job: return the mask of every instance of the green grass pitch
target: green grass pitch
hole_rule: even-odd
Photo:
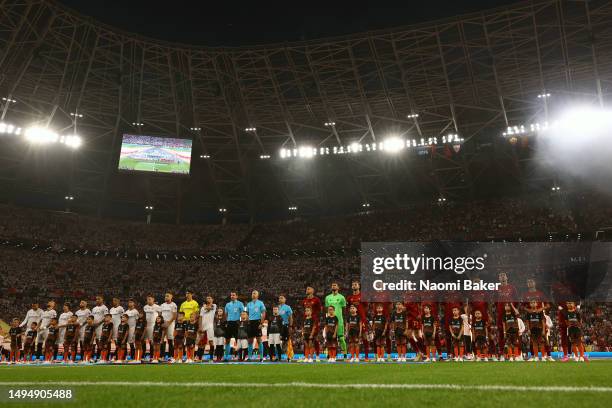
[[[226,365],[204,364],[191,365],[93,366],[0,366],[0,390],[5,393],[8,387],[18,388],[20,382],[28,383],[29,387],[73,388],[75,392],[75,400],[70,402],[40,402],[25,404],[21,406],[54,407],[63,406],[194,407],[199,406],[284,407],[346,406],[350,407],[379,406],[507,407],[536,406],[540,407],[567,406],[604,408],[612,402],[612,361],[593,361],[586,363],[562,362],[524,363],[485,363],[379,364],[232,364]],[[18,406],[19,404],[5,402],[4,406]]]

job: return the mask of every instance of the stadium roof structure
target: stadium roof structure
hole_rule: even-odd
[[[310,41],[243,47],[208,47],[166,43],[109,27],[51,0],[9,0],[0,9],[0,94],[17,102],[2,101],[2,120],[14,123],[38,123],[60,129],[73,129],[78,111],[78,132],[85,141],[80,151],[34,150],[4,139],[0,151],[0,200],[17,202],[24,198],[62,197],[69,192],[78,198],[74,204],[84,211],[108,214],[137,209],[145,202],[155,204],[156,211],[177,220],[190,220],[223,207],[231,214],[250,216],[285,211],[293,205],[302,212],[323,213],[332,208],[359,208],[363,203],[400,204],[416,197],[471,196],[485,189],[514,184],[536,171],[528,158],[500,143],[501,132],[509,126],[538,120],[560,96],[587,100],[604,105],[609,99],[612,81],[612,1],[537,0],[423,24]],[[135,133],[195,139],[190,178],[116,172],[122,133]],[[313,160],[279,160],[278,149],[305,146],[347,146],[355,142],[376,143],[391,135],[420,138],[437,137],[450,133],[459,134],[465,140],[460,154],[437,154],[406,158],[356,155]],[[547,103],[536,97],[543,92],[554,95]]]

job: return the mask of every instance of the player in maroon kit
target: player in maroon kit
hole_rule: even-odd
[[[404,304],[407,318],[407,324],[408,340],[416,354],[415,361],[421,361],[422,357],[425,352],[424,347],[424,343],[421,337],[420,327],[421,311],[419,302],[406,301]]]
[[[458,356],[454,354],[454,350],[452,346],[452,338],[451,334],[449,330],[450,322],[453,317],[453,309],[456,308],[459,310],[463,310],[463,303],[461,300],[461,294],[457,291],[447,291],[444,296],[445,301],[444,304],[444,310],[443,321],[441,325],[444,328],[447,353],[447,357],[450,361],[451,356],[456,358]]]
[[[436,337],[437,329],[437,325],[436,318],[431,312],[431,306],[428,304],[423,304],[423,314],[421,318],[421,326],[423,334],[425,347],[426,355],[425,361],[430,361],[430,355],[432,356],[431,361],[436,361],[437,348],[436,343],[437,335]]]
[[[585,351],[583,343],[583,338],[581,316],[574,301],[567,301],[567,309],[565,312],[565,318],[568,327],[567,331],[571,341],[573,352],[574,350],[575,361],[588,361],[588,359],[584,353]]]
[[[14,364],[20,361],[20,355],[22,344],[22,329],[19,325],[19,321],[16,317],[12,321],[11,327],[9,333],[11,343],[10,348],[9,362]]]
[[[305,362],[312,363],[313,361],[314,346],[314,342],[318,335],[319,327],[319,319],[312,318],[312,309],[309,307],[305,307],[304,312],[305,313],[304,317],[302,330],[304,345],[305,353],[304,351]]]
[[[374,292],[374,301],[369,302],[370,315],[372,317],[376,314],[376,310],[379,305],[381,305],[383,309],[383,314],[387,322],[390,320],[391,313],[394,309],[393,302],[388,301],[389,297],[388,293],[384,292]],[[385,332],[385,343],[384,350],[390,357],[392,349],[391,337]]]
[[[350,362],[359,362],[359,343],[362,337],[362,329],[363,325],[360,317],[358,313],[358,309],[356,305],[352,304],[349,310],[349,315],[347,318],[345,333],[346,333],[348,337],[349,349],[349,353],[351,356]]]
[[[318,297],[314,296],[315,291],[313,287],[309,286],[306,289],[306,297],[301,301],[304,311],[307,307],[311,309],[311,317],[315,323],[317,328],[319,327],[319,323],[321,320],[322,303]],[[320,344],[317,332],[317,336],[311,339],[314,348],[315,358],[318,362],[320,353]]]
[[[502,318],[503,322],[502,330],[504,334],[508,348],[508,357],[509,361],[522,361],[522,355],[520,341],[521,343],[520,337],[518,320],[520,316],[518,310],[514,309],[512,303],[506,303],[504,307],[505,308],[505,312]]]
[[[388,327],[389,318],[386,317],[384,313],[384,305],[380,303],[376,305],[376,313],[373,318],[373,325],[374,339],[376,343],[376,353],[377,357],[376,361],[380,362],[384,361],[385,346],[387,337]]]
[[[361,302],[360,282],[355,280],[351,283],[352,294],[346,297],[348,306],[355,305],[362,325],[361,332],[361,337],[363,345],[364,350],[365,360],[368,361],[369,349],[369,342],[367,337],[368,335],[369,328],[367,312],[368,310],[368,302]]]
[[[469,304],[472,315],[471,318],[475,321],[475,312],[478,311],[481,313],[481,318],[483,322],[487,325],[487,329],[490,325],[489,309],[490,291],[478,290],[472,292],[470,296],[470,302]],[[493,338],[490,334],[487,336],[488,342],[488,352],[490,353],[495,350],[495,346]],[[480,283],[481,279],[476,277],[472,279],[475,284]]]
[[[391,329],[394,333],[398,357],[397,362],[406,362],[407,342],[408,337],[412,335],[409,328],[409,319],[402,302],[396,302],[396,308],[392,314],[391,319]]]
[[[556,275],[557,281],[551,285],[552,296],[558,307],[557,318],[558,329],[561,337],[561,345],[563,353],[563,357],[562,361],[567,362],[569,358],[570,343],[567,331],[568,327],[566,318],[567,302],[568,301],[576,297],[572,288],[566,281],[563,271],[558,271]]]
[[[439,292],[430,290],[422,292],[421,297],[421,328],[423,328],[422,323],[422,319],[424,312],[426,306],[429,307],[430,314],[437,323],[439,317],[439,313],[438,300]],[[437,351],[441,352],[442,349],[440,333],[440,329],[436,328],[435,334],[433,337],[433,343]],[[425,338],[423,338],[425,355],[427,353],[428,347],[426,344],[427,342]]]
[[[488,332],[488,322],[484,320],[482,314],[480,310],[476,310],[474,313],[474,319],[472,325],[472,335],[474,347],[474,353],[476,357],[476,361],[483,359],[487,362],[488,350],[487,344]]]
[[[545,361],[545,329],[546,319],[543,310],[536,301],[530,301],[525,318],[530,334],[532,349],[532,358],[528,361],[537,361],[539,350],[542,355],[541,361]]]
[[[526,280],[528,290],[523,294],[522,298],[523,302],[522,306],[526,311],[529,307],[529,302],[534,301],[538,303],[538,307],[542,308],[545,314],[549,314],[548,313],[551,303],[547,302],[547,296],[541,291],[536,288],[536,282],[532,277]],[[551,355],[551,351],[552,349],[549,341],[547,339],[545,342],[546,355],[547,355],[546,359],[549,361],[554,361]]]
[[[503,317],[505,313],[505,304],[511,302],[515,307],[519,307],[517,302],[518,296],[515,286],[509,284],[508,277],[505,272],[500,272],[498,277],[501,284],[497,292],[496,315],[496,319],[497,327],[499,328],[503,326]],[[504,353],[505,343],[505,339],[503,330],[498,330],[499,359],[503,361],[505,360]],[[497,360],[494,356],[493,360]]]
[[[452,316],[449,320],[449,324],[448,328],[451,338],[451,345],[455,361],[463,361],[464,351],[464,335],[463,337],[464,328],[463,321],[461,317],[459,308],[455,307],[452,310]]]
[[[65,330],[63,346],[64,353],[63,358],[63,363],[75,362],[76,358],[77,347],[80,327],[76,315],[72,315],[66,325],[60,325],[59,327],[65,326]],[[90,316],[92,320],[93,325],[93,316]]]

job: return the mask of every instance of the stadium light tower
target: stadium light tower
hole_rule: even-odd
[[[551,94],[545,91],[537,95],[537,98],[543,101],[544,108],[544,112],[546,120],[548,121],[548,100],[551,96]]]
[[[221,223],[223,224],[221,225],[225,225],[227,221],[226,217],[227,209],[228,208],[222,207],[221,206],[218,210],[222,217]]]
[[[412,113],[407,115],[407,118],[411,119],[415,119],[416,120],[419,116],[419,114],[417,113]]]
[[[71,210],[71,204],[74,200],[74,196],[70,195],[67,195],[64,197],[65,201],[65,210],[66,212],[70,212]]]
[[[150,205],[146,205],[148,206],[145,206],[146,216],[146,223],[149,224],[151,223],[152,215],[153,209],[154,211],[154,206]]]
[[[336,123],[333,121],[327,121],[329,122],[325,122],[324,125],[326,127],[335,127]]]
[[[72,139],[71,137],[69,141],[65,136],[61,143],[69,144],[71,147],[76,148],[80,146],[80,138],[77,136],[78,134],[77,128],[78,120],[79,119],[83,118],[83,114],[81,114],[76,111],[75,112],[71,112],[70,115],[73,119],[73,137]],[[77,141],[78,138],[78,143]]]
[[[17,103],[17,100],[13,99],[10,94],[9,96],[3,97],[1,98],[2,102],[2,114],[0,118],[0,120],[4,120],[5,117],[7,112],[10,105],[13,104]]]
[[[254,133],[257,131],[256,127],[246,127],[245,130],[245,132]]]

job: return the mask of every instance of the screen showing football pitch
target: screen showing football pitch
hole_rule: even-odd
[[[123,136],[119,162],[118,166],[119,170],[182,174],[183,175],[189,174],[190,168],[192,149],[192,140],[188,139],[170,138],[139,135],[124,134]]]

